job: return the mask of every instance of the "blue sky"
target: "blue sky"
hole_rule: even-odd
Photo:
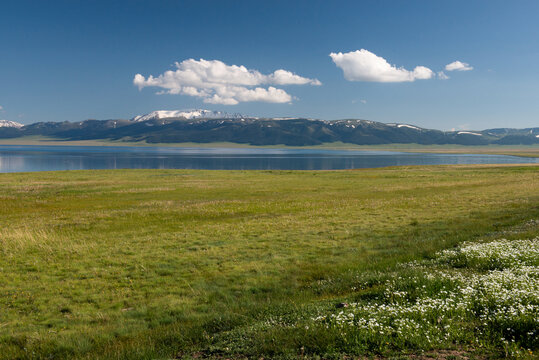
[[[496,127],[539,127],[539,1],[527,1],[284,1],[2,1],[0,9],[0,119],[29,123],[40,121],[77,121],[87,119],[128,118],[155,110],[202,108],[262,116],[301,116],[324,119],[359,118],[385,122],[400,122],[441,129],[480,129]],[[456,61],[461,61],[461,70],[447,71],[445,66]],[[158,77],[170,70],[170,77]],[[450,78],[443,80],[440,71]]]

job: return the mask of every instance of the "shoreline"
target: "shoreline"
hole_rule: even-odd
[[[35,136],[18,138],[0,139],[0,146],[4,145],[23,146],[108,146],[131,147],[179,147],[202,148],[228,148],[279,149],[314,149],[337,150],[366,151],[391,151],[421,153],[458,154],[475,154],[504,155],[535,158],[539,157],[539,145],[480,145],[476,146],[456,145],[451,144],[441,145],[399,144],[361,145],[337,142],[333,143],[326,143],[319,145],[298,146],[276,145],[255,145],[227,142],[196,143],[192,142],[176,143],[149,143],[142,141],[86,140],[65,140]]]

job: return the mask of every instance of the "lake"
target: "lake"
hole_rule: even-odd
[[[339,150],[311,149],[228,148],[190,148],[168,147],[62,146],[34,146],[0,145],[0,173],[63,170],[104,169],[232,169],[245,170],[249,169],[266,170],[274,169],[293,170],[321,170],[366,168],[408,165],[475,164],[539,163],[539,159],[501,155],[463,154],[406,153],[400,152]]]

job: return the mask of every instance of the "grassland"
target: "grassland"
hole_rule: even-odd
[[[341,358],[345,356],[421,357],[430,352],[456,359],[461,356],[492,357],[533,357],[539,344],[527,335],[534,321],[521,318],[509,328],[518,328],[511,339],[501,327],[504,322],[483,324],[484,319],[469,313],[446,312],[443,322],[429,312],[424,325],[436,342],[417,335],[410,342],[396,335],[357,330],[363,309],[396,304],[394,293],[405,294],[408,302],[430,298],[444,287],[450,293],[459,289],[451,279],[440,281],[426,275],[426,266],[433,266],[433,273],[445,266],[470,276],[486,275],[480,261],[440,252],[466,242],[521,239],[536,244],[539,228],[539,179],[537,166],[432,166],[350,171],[217,171],[157,170],[84,171],[0,174],[0,359],[139,359],[207,357],[212,358]],[[343,309],[357,317],[344,332],[343,324],[332,320]],[[432,324],[450,325],[453,330],[448,338],[436,333]],[[525,306],[539,306],[533,296]],[[485,325],[494,332],[476,332]],[[507,345],[501,338],[515,340]]]
[[[496,145],[476,146],[454,145],[450,144],[442,145],[400,144],[360,145],[339,142],[327,143],[321,145],[311,146],[292,146],[280,145],[258,146],[226,142],[196,143],[191,142],[187,143],[148,143],[144,141],[137,142],[120,140],[76,140],[72,141],[40,136],[27,136],[25,137],[6,139],[0,139],[0,145],[38,145],[42,146],[46,145],[79,146],[144,146],[153,147],[157,146],[176,147],[191,147],[208,148],[212,147],[231,148],[275,148],[298,149],[354,150],[359,151],[391,151],[425,153],[473,154],[510,155],[524,157],[539,157],[539,145]]]

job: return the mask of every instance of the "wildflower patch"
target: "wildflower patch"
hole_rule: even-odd
[[[456,249],[442,251],[432,260],[407,264],[403,267],[405,275],[395,276],[386,282],[384,295],[368,302],[351,303],[333,313],[319,315],[313,319],[315,323],[331,332],[336,331],[347,346],[363,351],[391,347],[403,349],[438,349],[464,345],[472,348],[483,347],[493,347],[504,350],[505,354],[520,357],[532,357],[539,347],[539,238],[521,240],[501,240],[476,244],[466,243]]]

